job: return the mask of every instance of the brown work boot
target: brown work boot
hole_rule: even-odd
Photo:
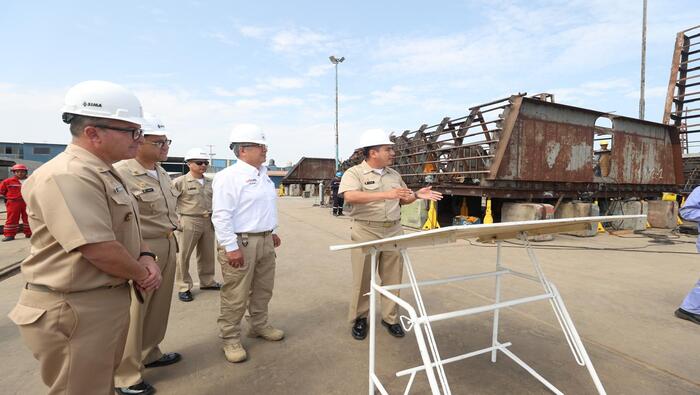
[[[248,337],[254,338],[261,337],[266,340],[271,341],[278,341],[284,339],[284,332],[269,325],[259,328],[251,328],[248,333]]]
[[[225,344],[223,348],[224,353],[226,358],[229,362],[235,363],[244,362],[247,358],[247,354],[243,346],[239,343],[232,344]]]

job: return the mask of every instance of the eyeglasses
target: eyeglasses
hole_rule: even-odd
[[[172,142],[173,141],[169,139],[167,140],[162,140],[151,142],[153,141],[147,141],[143,142],[145,143],[156,146],[156,147],[161,148],[165,145],[170,146]]]
[[[199,166],[204,165],[209,165],[209,161],[194,161],[192,162]]]
[[[241,144],[241,147],[245,148],[254,147],[255,147],[259,148],[264,149],[268,147],[264,144],[250,143],[244,143],[246,144]]]
[[[93,125],[94,127],[118,131],[123,132],[131,133],[132,135],[132,139],[134,140],[138,140],[143,134],[143,130],[139,128],[126,128],[114,127],[107,125]]]

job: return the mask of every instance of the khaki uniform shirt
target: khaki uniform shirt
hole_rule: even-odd
[[[384,167],[382,175],[377,174],[364,160],[361,164],[354,166],[346,171],[342,177],[338,193],[341,194],[347,191],[357,191],[374,193],[388,191],[395,188],[407,188],[398,172],[388,167]],[[387,200],[376,201],[364,204],[345,204],[349,209],[348,213],[353,219],[371,221],[395,221],[400,220],[401,213],[399,199]]]
[[[168,237],[178,226],[178,221],[175,210],[179,193],[175,190],[167,173],[161,166],[156,166],[158,180],[150,176],[142,165],[135,159],[129,159],[118,163],[114,166],[126,184],[138,203],[139,217],[141,225],[143,238],[147,239]]]
[[[27,282],[46,286],[59,292],[73,292],[123,284],[127,280],[106,274],[84,258],[77,248],[87,244],[111,241],[119,241],[134,259],[138,259],[142,239],[136,204],[124,182],[114,168],[83,148],[71,144],[60,154],[36,170],[23,185],[23,191],[26,202],[30,225],[33,231],[30,254],[21,265],[22,272]]]
[[[210,215],[212,211],[212,181],[205,177],[203,186],[199,181],[188,173],[173,180],[173,185],[176,191],[180,193],[177,200],[177,213],[187,215]]]

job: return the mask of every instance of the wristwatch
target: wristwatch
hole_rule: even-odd
[[[152,252],[143,251],[142,253],[141,251],[139,257],[148,256],[152,257],[156,263],[158,260],[158,258],[156,254]]]

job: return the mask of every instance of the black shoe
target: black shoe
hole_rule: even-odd
[[[690,321],[696,324],[700,324],[700,314],[697,314],[689,312],[681,308],[679,308],[675,311],[674,315],[679,318]]]
[[[121,395],[150,395],[156,392],[155,388],[143,380],[141,383],[127,387],[119,387],[115,388],[116,392]]]
[[[218,282],[214,282],[212,285],[206,286],[200,286],[200,290],[220,290],[220,289],[222,285],[219,283]]]
[[[398,324],[390,324],[382,320],[382,325],[387,328],[389,334],[395,337],[400,338],[405,336],[405,333],[401,325],[397,323]]]
[[[181,354],[174,352],[169,353],[162,354],[162,357],[155,361],[144,365],[146,369],[147,368],[151,368],[165,366],[173,364],[179,362],[181,359]]]
[[[367,328],[368,326],[366,318],[357,318],[352,328],[351,333],[353,337],[357,340],[364,340],[367,335]]]
[[[190,290],[183,292],[178,292],[178,296],[180,301],[186,302],[190,302],[194,299],[192,294]]]
[[[15,240],[15,237],[13,236],[7,236],[2,239],[2,242],[5,242]]]

